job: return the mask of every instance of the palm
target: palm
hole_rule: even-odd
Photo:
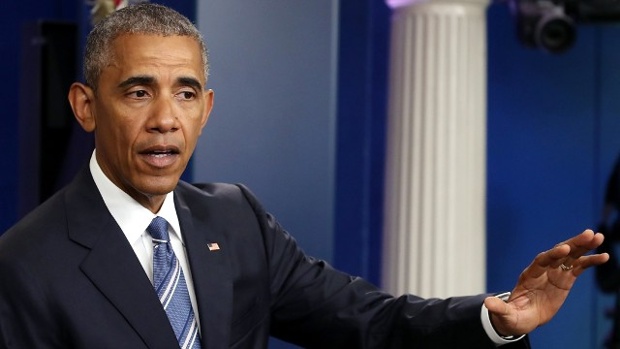
[[[562,305],[578,276],[587,268],[604,263],[609,259],[607,254],[584,255],[599,246],[603,240],[602,234],[594,234],[591,230],[587,230],[582,233],[562,243],[547,251],[540,253],[534,260],[522,273],[506,304],[496,298],[488,298],[485,303],[491,314],[493,323],[498,332],[505,335],[514,335],[528,333],[551,320]],[[560,265],[573,266],[572,270],[563,270]]]

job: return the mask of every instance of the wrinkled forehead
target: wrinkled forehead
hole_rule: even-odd
[[[147,33],[138,32],[136,33],[124,33],[108,39],[102,50],[95,55],[90,54],[90,59],[86,59],[85,64],[85,75],[88,81],[93,82],[93,85],[99,85],[99,79],[106,67],[130,64],[134,64],[133,59],[143,51],[151,53],[152,58],[174,55],[180,56],[185,55],[200,72],[196,76],[204,87],[206,85],[208,74],[208,66],[206,49],[202,40],[190,35],[166,35],[155,33],[145,32]],[[96,90],[98,86],[93,86]],[[198,65],[193,64],[197,61]]]
[[[101,68],[105,70],[109,68],[118,69],[125,71],[140,72],[144,74],[161,69],[173,69],[184,74],[193,76],[200,81],[202,85],[206,84],[206,79],[202,51],[199,43],[194,37],[177,35],[169,36],[146,34],[124,34],[114,39],[106,53],[107,57]]]
[[[180,54],[184,53],[187,58],[191,56],[192,60],[198,60],[202,64],[206,63],[202,59],[202,50],[201,43],[196,39],[190,36],[174,35],[162,35],[146,33],[134,33],[130,34],[123,34],[113,38],[105,51],[111,60],[122,55],[138,55],[144,51],[150,52],[154,51],[161,55],[166,55],[171,53]]]

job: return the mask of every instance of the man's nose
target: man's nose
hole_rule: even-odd
[[[179,115],[177,114],[179,111],[177,107],[173,96],[160,95],[154,101],[148,126],[150,130],[164,133],[174,131],[178,128],[178,119]]]

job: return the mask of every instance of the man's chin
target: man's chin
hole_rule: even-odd
[[[166,195],[171,192],[176,188],[178,181],[178,180],[171,183],[170,182],[162,183],[157,183],[150,185],[146,186],[142,192],[146,195],[149,196],[162,196]]]
[[[156,177],[141,181],[140,183],[137,183],[133,186],[135,190],[145,196],[150,197],[164,196],[173,191],[176,187],[180,178],[175,176],[176,177]]]

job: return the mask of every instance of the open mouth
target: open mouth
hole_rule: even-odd
[[[163,157],[173,155],[175,155],[179,153],[172,150],[155,150],[157,151],[152,151],[145,154],[156,157]]]
[[[163,157],[173,155],[178,155],[180,152],[178,148],[177,147],[169,146],[158,146],[154,147],[151,147],[141,151],[140,152],[141,155],[147,155],[157,157]]]
[[[174,147],[150,147],[138,153],[143,156],[143,159],[152,166],[161,168],[169,166],[173,164],[177,159],[180,152],[178,148]]]

